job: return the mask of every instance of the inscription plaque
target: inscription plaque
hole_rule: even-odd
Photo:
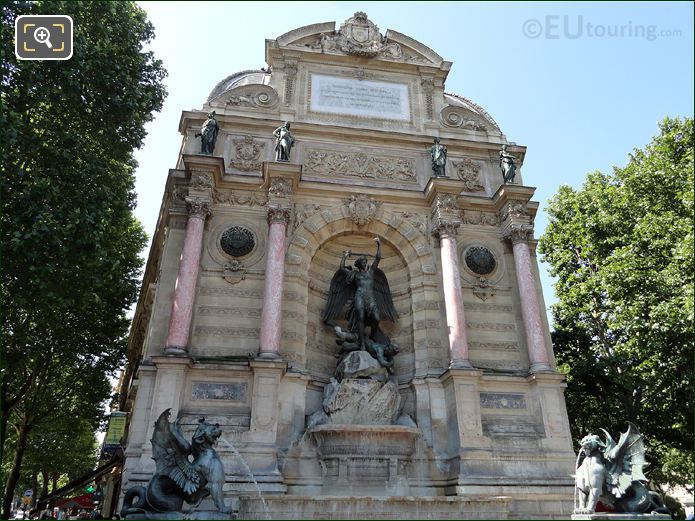
[[[481,408],[492,409],[526,409],[526,402],[524,394],[498,393],[488,393],[482,392],[480,395],[480,402]]]
[[[397,83],[334,77],[322,75],[311,75],[311,103],[310,107],[312,111],[319,112],[405,121],[410,120],[409,85]]]
[[[245,401],[247,392],[247,384],[240,382],[225,383],[209,382],[193,382],[192,387],[192,400],[216,400],[239,401]]]

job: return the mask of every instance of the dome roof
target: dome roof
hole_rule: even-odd
[[[215,86],[210,93],[207,99],[208,103],[231,89],[245,85],[253,84],[264,85],[268,85],[270,80],[270,73],[264,69],[260,69],[256,70],[247,70],[238,72],[226,77]]]

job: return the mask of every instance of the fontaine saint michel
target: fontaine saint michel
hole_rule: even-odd
[[[452,64],[426,45],[391,28],[384,32],[362,11],[342,23],[311,23],[265,41],[266,68],[233,73],[216,84],[198,109],[181,112],[182,148],[168,176],[128,346],[128,364],[120,383],[120,410],[129,414],[120,501],[127,516],[143,512],[156,519],[155,505],[141,500],[156,483],[182,492],[167,496],[167,518],[324,519],[337,512],[344,518],[443,519],[566,518],[572,513],[575,462],[563,392],[565,384],[555,365],[536,259],[534,188],[523,184],[526,147],[510,142],[490,113],[464,96],[445,90]],[[177,453],[181,467],[163,463]]]

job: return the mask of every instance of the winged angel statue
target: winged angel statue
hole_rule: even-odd
[[[586,435],[581,441],[581,448],[576,462],[583,460],[576,470],[575,513],[582,514],[594,513],[598,501],[618,512],[641,513],[653,512],[658,513],[669,513],[660,496],[646,487],[647,479],[643,473],[643,468],[646,464],[643,437],[634,424],[628,422],[628,430],[621,435],[617,444],[606,430],[601,429],[605,435],[605,443],[595,434]]]
[[[379,237],[374,237],[377,247],[372,264],[368,266],[367,254],[354,254],[349,250],[344,252],[338,269],[331,280],[327,304],[322,317],[324,323],[334,328],[338,342],[343,352],[358,350],[365,350],[375,357],[383,367],[392,372],[393,356],[398,352],[398,348],[379,327],[382,317],[393,322],[397,319],[397,315],[386,276],[378,266],[381,259],[381,243]],[[346,318],[348,323],[347,332],[334,322],[341,314],[342,309],[349,300],[349,304]],[[359,255],[353,267],[346,266],[347,257]],[[369,326],[369,337],[365,332]]]
[[[222,513],[228,513],[232,510],[225,505],[222,490],[225,479],[223,466],[213,446],[221,435],[219,424],[212,425],[201,419],[190,444],[183,436],[177,421],[169,423],[170,409],[166,409],[159,417],[155,424],[151,441],[153,455],[156,465],[155,473],[147,486],[134,486],[125,493],[121,516],[136,519],[171,519],[171,513],[180,511],[184,501],[197,506],[206,496],[211,495],[216,508]],[[189,455],[194,458],[191,462]]]

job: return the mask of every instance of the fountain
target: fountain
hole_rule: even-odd
[[[238,458],[242,465],[246,474],[251,480],[255,487],[261,502],[266,520],[272,519],[271,518],[267,503],[264,498],[260,487],[246,460],[239,452],[235,446],[224,438],[220,437],[219,440],[223,442],[227,447],[231,449],[235,456]]]

